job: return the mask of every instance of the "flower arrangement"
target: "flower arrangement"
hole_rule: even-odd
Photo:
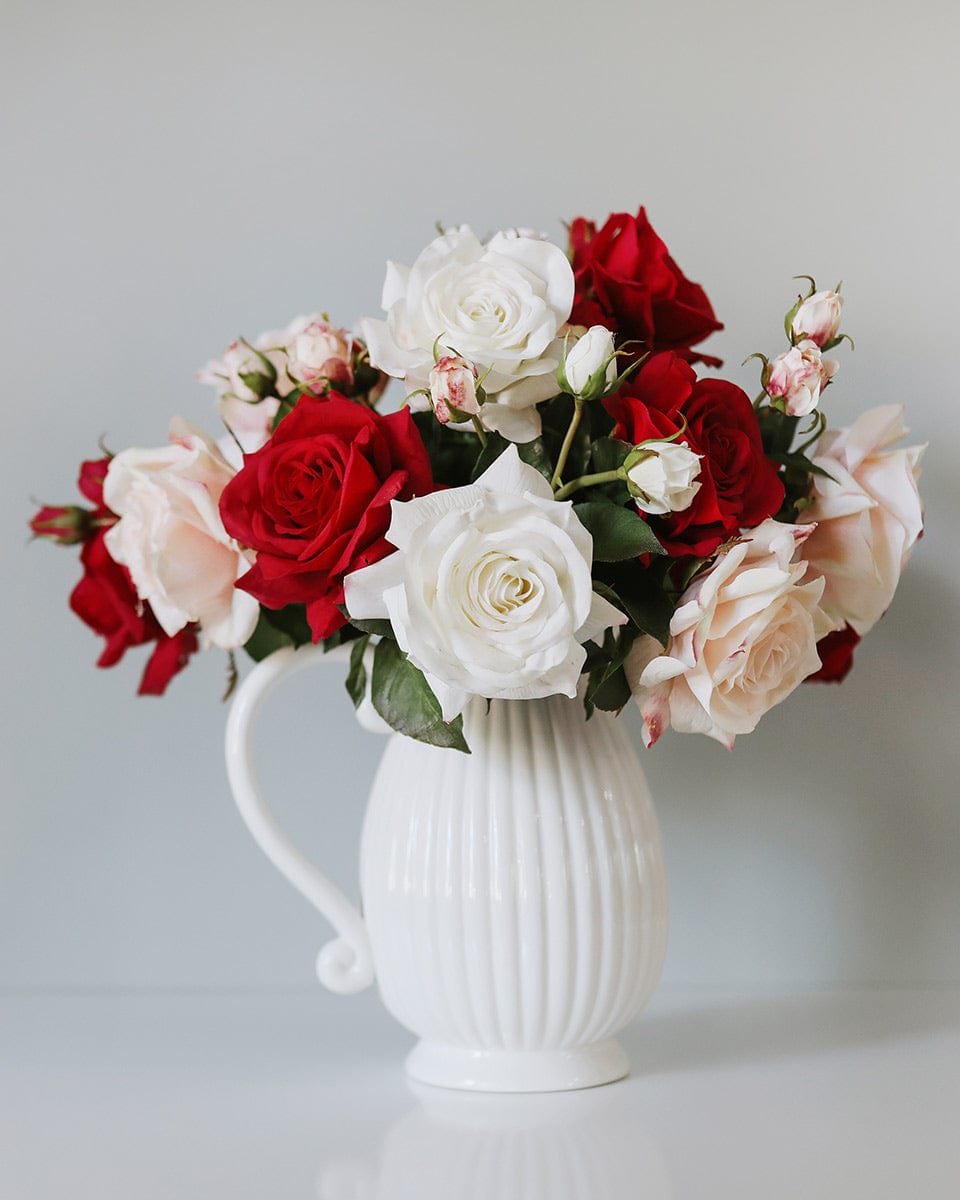
[[[82,464],[78,487],[89,504],[42,508],[30,521],[34,535],[79,548],[83,572],[70,606],[106,643],[97,665],[112,666],[133,646],[152,646],[139,691],[159,695],[201,645],[234,652],[242,648],[256,661],[280,648],[312,642],[349,649],[348,691],[396,730],[429,743],[466,750],[461,715],[471,697],[520,699],[579,694],[589,713],[638,702],[648,746],[667,728],[704,733],[728,746],[804,680],[840,681],[850,668],[854,646],[886,610],[923,524],[917,482],[922,447],[896,447],[905,432],[900,407],[875,407],[846,429],[828,432],[821,404],[838,368],[829,353],[843,344],[841,290],[818,290],[813,280],[785,316],[786,349],[771,359],[759,353],[760,391],[753,401],[737,385],[704,371],[723,365],[696,347],[720,325],[703,288],[687,279],[641,211],[571,223],[568,253],[533,230],[508,230],[483,243],[466,226],[441,232],[409,267],[389,263],[383,293],[384,319],[364,319],[352,334],[323,315],[300,318],[283,330],[236,342],[199,374],[214,389],[226,435],[215,441],[178,416],[162,449],[128,449]],[[403,403],[387,412],[382,395],[390,378],[404,381]]]

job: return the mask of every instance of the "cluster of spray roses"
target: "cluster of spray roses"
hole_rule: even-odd
[[[820,403],[838,368],[826,354],[841,343],[842,297],[811,285],[786,315],[787,350],[762,362],[760,394],[752,401],[737,385],[695,369],[722,365],[695,347],[720,325],[702,288],[685,277],[641,211],[612,215],[601,228],[580,217],[571,224],[568,254],[533,230],[505,230],[483,243],[465,226],[440,234],[410,267],[389,263],[383,293],[384,319],[364,319],[354,335],[319,315],[300,318],[283,330],[233,344],[199,376],[214,387],[227,435],[216,442],[178,417],[163,449],[129,449],[84,465],[79,486],[94,507],[43,508],[30,524],[37,535],[80,547],[84,573],[70,604],[108,642],[99,665],[111,665],[131,646],[155,643],[140,691],[160,692],[200,645],[246,650],[253,659],[310,641],[350,648],[348,691],[396,730],[434,744],[465,749],[461,715],[472,698],[524,700],[559,693],[612,712],[636,699],[649,745],[667,728],[702,732],[728,745],[805,679],[840,680],[849,668],[854,645],[886,610],[922,525],[917,479],[921,447],[895,448],[905,432],[899,407],[877,407],[840,432],[827,431]],[[391,376],[405,383],[401,407],[381,412],[381,395]]]

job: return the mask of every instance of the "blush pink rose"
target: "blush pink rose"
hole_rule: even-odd
[[[812,340],[806,339],[799,342],[789,350],[770,362],[764,372],[763,381],[765,390],[771,398],[782,400],[787,415],[801,417],[810,414],[817,408],[822,390],[829,382],[840,366],[835,360],[822,357],[819,346]]]
[[[822,605],[838,629],[846,623],[861,636],[869,630],[889,606],[903,570],[922,529],[923,517],[917,482],[923,445],[894,449],[892,445],[906,434],[901,406],[891,405],[868,410],[849,429],[825,432],[812,460],[832,477],[814,476],[813,505],[802,512],[800,522],[817,524],[804,546],[804,555],[809,565],[808,580],[823,576],[825,583]]]
[[[155,449],[127,449],[110,460],[102,493],[107,507],[120,518],[105,534],[106,547],[115,562],[127,568],[139,598],[149,603],[163,631],[171,637],[189,624],[198,622],[205,642],[227,649],[242,646],[251,636],[260,611],[257,601],[234,586],[239,575],[248,569],[253,557],[226,533],[219,512],[220,495],[236,473],[217,448],[202,432],[181,418],[174,418],[170,430],[171,445]]]
[[[670,640],[665,653],[654,639],[645,636],[635,644],[626,663],[627,675],[643,717],[644,744],[651,747],[669,725],[681,732],[702,732],[732,749],[736,735],[752,732],[763,715],[821,667],[816,641],[830,630],[830,623],[819,607],[824,581],[802,582],[807,563],[793,560],[798,546],[811,534],[809,529],[768,519],[719,557],[713,567],[686,590],[670,624]]]

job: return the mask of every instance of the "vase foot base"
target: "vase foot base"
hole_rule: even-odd
[[[609,1039],[586,1046],[546,1051],[475,1050],[428,1041],[420,1041],[407,1058],[406,1069],[409,1076],[419,1082],[446,1088],[487,1092],[551,1092],[595,1087],[621,1079],[628,1073],[629,1065],[625,1052],[616,1040]]]

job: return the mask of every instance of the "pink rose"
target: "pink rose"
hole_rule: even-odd
[[[635,643],[626,665],[634,696],[643,714],[645,745],[652,746],[669,725],[681,732],[701,732],[731,748],[736,735],[751,732],[765,712],[785,698],[803,679],[821,668],[816,641],[830,630],[830,623],[819,607],[823,580],[802,583],[807,563],[793,561],[796,548],[808,538],[810,529],[768,519],[719,557],[711,569],[695,581],[684,594],[670,624],[670,640],[665,653],[654,639],[645,636]]]
[[[472,364],[457,356],[442,356],[429,373],[429,390],[437,418],[443,425],[453,421],[457,423],[479,414],[480,408],[477,392],[477,370]]]
[[[783,401],[786,414],[797,417],[806,416],[817,408],[821,391],[837,371],[839,365],[834,359],[823,359],[818,345],[814,340],[804,339],[766,365],[763,374],[763,385],[770,398]]]
[[[838,334],[841,320],[842,297],[835,291],[828,290],[814,292],[800,302],[793,316],[790,329],[792,340],[796,343],[804,339],[811,339],[820,349],[835,340]]]
[[[352,353],[352,339],[344,330],[338,329],[322,318],[312,318],[304,328],[297,332],[290,345],[288,370],[291,377],[301,383],[322,385],[320,391],[326,388],[349,389],[353,382]]]
[[[187,421],[175,417],[170,430],[171,445],[159,449],[126,449],[110,460],[103,489],[104,503],[120,520],[105,533],[106,548],[115,562],[127,568],[139,598],[148,601],[163,631],[171,637],[189,624],[198,622],[206,642],[228,649],[243,645],[251,635],[260,612],[257,601],[235,587],[237,577],[248,569],[252,560],[225,531],[219,512],[220,495],[235,473],[213,443]]]
[[[806,543],[804,553],[809,565],[808,579],[824,576],[825,584],[822,605],[838,629],[846,622],[860,635],[870,630],[889,605],[922,526],[922,508],[917,487],[922,446],[890,449],[905,433],[902,406],[888,405],[867,411],[848,429],[826,432],[821,438],[813,461],[833,478],[814,476],[813,505],[802,512],[800,522],[817,524]]]

